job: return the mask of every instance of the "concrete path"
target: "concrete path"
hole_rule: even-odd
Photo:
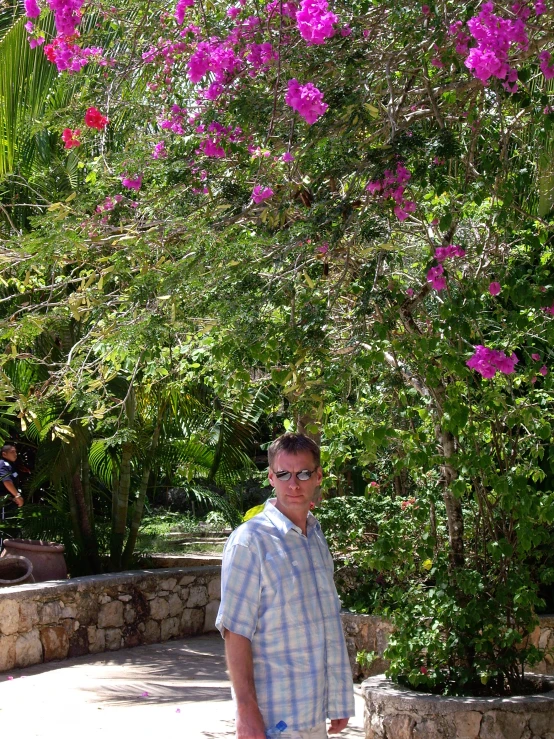
[[[93,739],[149,739],[178,737],[184,739],[231,739],[234,735],[233,709],[229,682],[225,668],[223,640],[216,634],[78,658],[15,670],[0,675],[0,735],[25,739]],[[363,712],[361,696],[356,694],[357,714],[348,730],[338,735],[342,739],[363,739]]]

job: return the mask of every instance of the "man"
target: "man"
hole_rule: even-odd
[[[272,443],[268,450],[269,478],[276,498],[268,500],[262,512],[239,527],[232,533],[225,547],[222,571],[222,598],[216,624],[225,639],[226,656],[236,704],[236,739],[265,739],[266,733],[282,721],[288,728],[279,736],[283,739],[324,739],[327,735],[325,718],[331,719],[329,733],[336,734],[343,730],[354,713],[353,682],[340,617],[340,604],[333,580],[333,563],[327,544],[316,519],[309,511],[312,499],[322,480],[319,447],[305,435],[286,433]]]
[[[20,508],[24,503],[24,499],[17,489],[15,483],[18,473],[13,469],[13,465],[17,459],[17,452],[16,447],[12,444],[6,444],[1,448],[0,469],[0,482],[3,484],[0,487],[0,492],[6,492],[11,495],[16,505]],[[2,519],[4,511],[2,508]]]

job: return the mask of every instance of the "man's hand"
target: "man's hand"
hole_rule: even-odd
[[[330,725],[328,729],[328,734],[337,734],[344,730],[348,724],[349,718],[343,718],[341,719],[332,719]]]
[[[238,708],[236,718],[236,739],[266,739],[265,728],[263,719],[257,705],[247,708]]]
[[[13,496],[15,504],[19,507],[22,507],[24,504],[24,500],[22,496],[18,494],[17,496]]]

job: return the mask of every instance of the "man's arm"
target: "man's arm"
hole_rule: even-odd
[[[255,688],[251,641],[245,637],[230,631],[225,630],[225,649],[228,668],[235,695],[237,707],[236,728],[236,739],[265,739],[265,728],[263,719],[258,706]]]
[[[11,480],[4,480],[3,482],[5,487],[8,491],[13,497],[16,504],[20,507],[22,506],[24,502],[23,498],[20,494]]]

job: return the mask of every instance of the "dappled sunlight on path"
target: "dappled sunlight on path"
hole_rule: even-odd
[[[109,739],[150,739],[160,733],[185,739],[226,739],[234,737],[234,725],[230,686],[225,667],[223,640],[217,634],[77,658],[15,670],[0,675],[0,726],[4,734],[8,729],[24,739],[55,739],[99,737]],[[357,716],[352,727],[340,735],[344,739],[363,739],[361,716]]]

